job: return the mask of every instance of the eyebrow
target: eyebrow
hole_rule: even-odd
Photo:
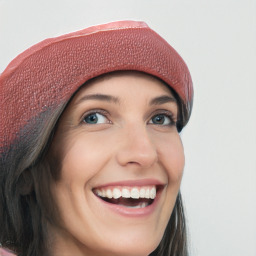
[[[91,100],[98,100],[103,101],[117,103],[115,104],[119,103],[119,99],[116,97],[110,95],[100,94],[93,94],[89,95],[86,95],[79,99],[77,103],[76,104],[76,105],[82,102],[82,101]]]
[[[79,99],[77,103],[74,105],[77,105],[83,101],[90,100],[97,100],[109,102],[112,102],[116,104],[119,104],[120,102],[118,98],[114,96],[102,94],[92,94],[90,95],[86,95]],[[152,105],[159,105],[171,102],[177,103],[176,99],[175,98],[171,96],[164,95],[152,99],[149,104]]]
[[[154,98],[150,101],[150,105],[159,105],[171,102],[177,103],[176,99],[175,98],[171,96],[164,95],[162,96],[161,96]]]

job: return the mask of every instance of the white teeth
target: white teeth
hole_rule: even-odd
[[[120,198],[122,194],[120,190],[116,188],[114,188],[113,193],[113,198],[116,199]]]
[[[141,207],[142,208],[143,208],[147,206],[148,204],[145,202],[144,202],[140,205]]]
[[[131,193],[131,198],[136,199],[140,198],[140,193],[138,189],[139,188],[132,188]]]
[[[145,192],[145,198],[149,199],[150,197],[150,191],[148,187]]]
[[[110,200],[112,197],[112,191],[109,189],[107,189],[106,194],[106,195]]]
[[[140,198],[145,198],[146,191],[145,188],[141,188],[140,191]]]
[[[121,197],[126,198],[130,198],[137,199],[142,198],[151,199],[155,199],[156,195],[156,186],[146,186],[144,187],[138,187],[128,188],[126,187],[121,189],[118,187],[117,187],[110,189],[111,188],[105,189],[96,189],[95,191],[96,195],[100,196],[100,197],[112,199],[111,198],[117,199]]]
[[[126,198],[130,198],[131,196],[130,195],[130,191],[128,189],[124,188],[122,190],[122,197]]]
[[[156,189],[154,186],[152,189],[151,187],[150,194],[150,198],[153,199],[156,197]]]
[[[101,191],[97,189],[95,192],[97,195],[102,197],[103,195]]]
[[[144,203],[141,203],[135,206],[125,206],[128,208],[134,208],[132,209],[140,208],[144,208],[148,206],[148,204],[146,202],[142,202]]]

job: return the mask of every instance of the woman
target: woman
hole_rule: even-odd
[[[3,247],[13,250],[16,254],[24,256],[33,255],[91,255],[187,255],[186,229],[181,197],[179,190],[184,166],[184,153],[179,133],[188,121],[191,111],[193,94],[191,77],[185,63],[170,45],[143,22],[121,21],[92,27],[80,31],[44,41],[32,47],[13,60],[2,74],[0,79],[1,97],[1,140],[0,144],[1,162],[1,197],[0,224],[2,228],[0,234],[0,242]]]

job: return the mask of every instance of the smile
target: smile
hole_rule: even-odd
[[[117,186],[98,188],[94,189],[93,191],[95,195],[104,201],[108,203],[117,205],[123,207],[136,209],[139,208],[144,208],[152,204],[157,195],[157,191],[159,191],[160,187],[161,186],[152,185],[148,186],[143,186],[137,187],[139,186],[133,187],[127,186],[121,187],[123,186]]]

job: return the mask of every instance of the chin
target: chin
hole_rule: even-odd
[[[131,243],[131,241],[127,242],[129,243],[121,244],[118,243],[114,244],[112,248],[107,248],[103,251],[101,252],[104,254],[100,254],[98,255],[111,256],[147,256],[155,250],[160,242],[161,241],[158,241],[154,243],[141,242],[133,241],[135,243]]]
[[[111,241],[107,240],[107,244],[105,240],[105,245],[101,245],[102,250],[100,255],[109,256],[147,256],[155,250],[161,241],[163,234],[161,234],[157,231],[154,233],[150,232],[150,236],[148,231],[148,233],[147,234],[143,233],[138,234],[131,234],[115,236],[112,237]]]

